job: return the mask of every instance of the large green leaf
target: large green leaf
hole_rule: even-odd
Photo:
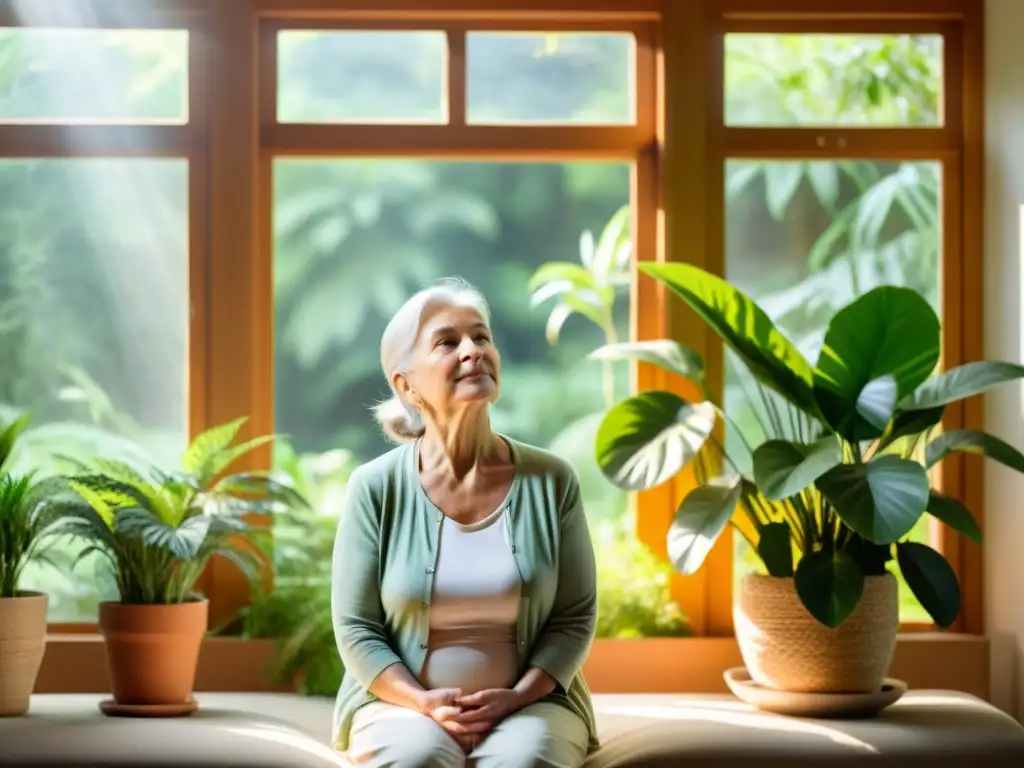
[[[958,452],[979,453],[1019,472],[1024,472],[1024,456],[1015,448],[999,438],[977,430],[952,430],[939,435],[926,446],[925,462],[928,467],[932,467],[951,453]]]
[[[926,470],[919,463],[892,455],[884,455],[867,463],[845,464],[834,467],[817,479],[816,486],[848,526],[869,541],[878,544],[891,544],[909,532],[925,511],[929,500],[929,482]]]
[[[745,363],[754,377],[808,413],[816,416],[817,408],[813,393],[813,373],[810,364],[790,341],[778,330],[765,312],[746,295],[722,279],[695,266],[681,263],[661,264],[643,263],[637,268],[663,283],[684,300],[723,340]]]
[[[561,299],[552,309],[549,315],[545,330],[546,338],[550,345],[555,345],[558,341],[562,327],[568,318],[574,314],[580,314],[602,329],[607,328],[609,320],[608,314],[609,310],[605,299],[596,292],[586,289],[578,289],[563,295]]]
[[[928,505],[928,512],[936,518],[981,545],[982,534],[970,511],[957,499],[932,490],[930,494]]]
[[[879,545],[868,541],[858,534],[854,533],[850,538],[843,550],[855,559],[860,569],[865,576],[876,575],[884,575],[887,571],[887,564],[892,558],[892,545]]]
[[[814,443],[808,444],[779,440],[770,440],[760,445],[753,453],[753,472],[756,485],[767,499],[781,500],[798,493],[811,484],[819,477],[842,461],[842,448],[835,435],[827,435]]]
[[[1024,377],[1024,366],[1000,361],[982,361],[964,364],[928,379],[907,397],[899,403],[900,409],[906,411],[918,411],[945,405],[980,393],[994,386]]]
[[[25,411],[12,421],[0,430],[0,471],[4,468],[13,453],[13,449],[18,439],[28,426],[32,419],[32,412]]]
[[[793,555],[790,526],[782,522],[771,522],[761,528],[757,545],[757,552],[769,574],[774,577],[793,577]]]
[[[814,375],[814,393],[823,415],[830,426],[850,441],[873,439],[883,434],[875,414],[860,398],[871,383],[890,375],[895,382],[895,403],[909,394],[931,375],[940,357],[940,323],[934,311],[923,297],[911,289],[884,285],[869,291],[839,311],[830,322]]]
[[[205,484],[231,466],[236,460],[263,445],[273,442],[278,437],[275,435],[261,435],[228,448],[209,457],[198,472],[198,479],[201,484]]]
[[[931,409],[904,411],[897,410],[892,420],[890,429],[880,442],[878,450],[882,450],[901,438],[920,435],[941,422],[945,406],[939,406]]]
[[[609,360],[614,361],[634,359],[656,365],[678,376],[700,382],[704,379],[705,372],[703,358],[695,351],[677,342],[667,339],[618,343],[605,345],[593,351],[589,356],[593,360],[605,361]]]
[[[667,550],[670,562],[678,572],[687,575],[695,573],[701,566],[714,543],[730,520],[742,493],[743,485],[741,475],[732,475],[716,478],[690,491],[682,502],[670,527],[667,539]]]
[[[889,373],[868,382],[861,390],[855,403],[856,413],[880,435],[883,434],[893,417],[896,408],[897,384],[895,377]]]
[[[645,490],[666,482],[696,456],[713,430],[716,411],[711,403],[691,403],[669,392],[649,391],[624,399],[609,410],[599,427],[595,447],[597,463],[607,478],[618,487],[625,490]]]
[[[593,274],[582,265],[571,262],[548,262],[540,266],[531,276],[527,285],[527,292],[534,293],[549,285],[565,286],[560,293],[576,288],[597,289]],[[535,305],[540,303],[556,293],[552,293],[534,300]]]
[[[198,474],[209,459],[229,447],[246,421],[248,417],[241,417],[232,421],[213,426],[198,435],[189,445],[182,457],[181,466],[186,473],[193,474]]]
[[[863,593],[864,576],[853,557],[843,551],[831,551],[821,550],[804,555],[799,562],[795,573],[794,582],[797,593],[809,613],[821,623],[833,628],[839,626],[855,609]]]
[[[944,557],[932,548],[916,542],[903,542],[897,545],[897,560],[902,574],[908,586],[921,605],[928,613],[938,626],[945,628],[954,622],[960,610],[960,590],[954,573]]]
[[[243,472],[224,477],[215,485],[210,496],[214,498],[223,497],[230,505],[241,509],[260,501],[271,502],[272,509],[283,505],[293,510],[310,508],[310,503],[303,494],[293,486],[289,477],[282,474],[274,475],[263,472]]]
[[[204,515],[188,519],[179,527],[169,526],[147,510],[137,509],[126,509],[118,512],[118,532],[124,535],[138,536],[145,544],[165,550],[182,561],[187,562],[194,560],[200,551],[214,518]]]

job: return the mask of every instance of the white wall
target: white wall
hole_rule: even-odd
[[[986,0],[986,58],[985,117],[986,123],[984,293],[985,358],[1021,362],[1024,331],[1022,250],[1024,246],[1024,42],[1024,0]],[[988,461],[985,476],[986,510],[984,546],[987,632],[992,639],[992,702],[1021,719],[1021,692],[1024,688],[1024,477]],[[1017,386],[1005,386],[987,396],[985,403],[985,429],[1017,446],[1024,445],[1024,384]]]

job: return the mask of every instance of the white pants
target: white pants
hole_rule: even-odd
[[[589,736],[584,721],[567,708],[548,702],[540,702],[529,705],[502,720],[468,756],[437,721],[411,710],[382,702],[373,702],[357,709],[354,717],[347,757],[354,766],[370,768],[580,768],[587,755]]]

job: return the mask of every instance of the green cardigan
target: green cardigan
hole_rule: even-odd
[[[429,608],[443,514],[429,500],[418,478],[418,442],[405,444],[356,469],[351,475],[335,541],[332,570],[332,608],[334,631],[345,670],[334,712],[335,749],[347,751],[353,715],[359,707],[376,699],[368,690],[373,680],[389,666],[402,661],[414,676],[420,677],[428,646]],[[506,438],[512,450],[515,470],[507,519],[522,585],[517,634],[521,674],[533,665],[547,672],[558,683],[547,699],[575,711],[588,725],[592,750],[597,744],[592,701],[580,669],[590,650],[596,627],[596,589],[595,558],[575,472],[565,461],[543,450]]]

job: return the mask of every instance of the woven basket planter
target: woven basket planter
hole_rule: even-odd
[[[744,578],[734,612],[735,631],[744,663],[753,681],[760,685],[778,690],[797,692],[868,693],[880,690],[891,663],[899,628],[897,579],[891,574],[866,577],[863,594],[856,608],[844,622],[834,629],[827,628],[809,614],[796,593],[793,579],[752,574]]]
[[[47,625],[48,595],[35,592],[21,592],[16,597],[0,598],[0,716],[19,716],[28,713],[31,696],[44,655]]]

